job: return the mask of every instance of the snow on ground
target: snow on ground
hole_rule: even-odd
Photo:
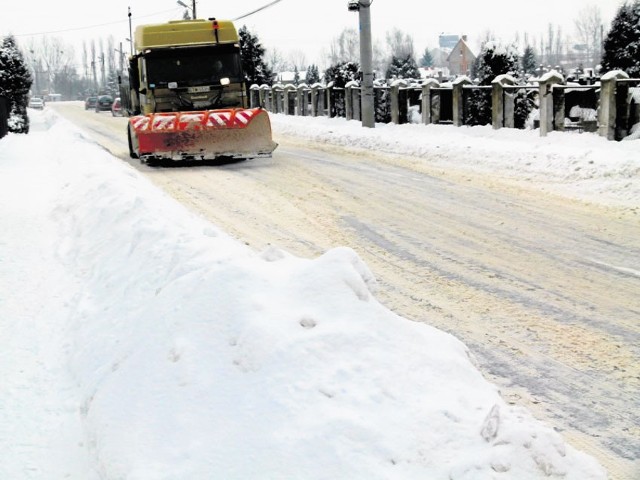
[[[376,301],[373,275],[348,245],[311,260],[298,258],[276,248],[255,252],[176,203],[129,166],[84,138],[72,125],[47,112],[31,112],[32,133],[27,136],[10,135],[0,141],[0,378],[0,479],[125,479],[129,480],[238,479],[515,479],[560,478],[582,480],[607,478],[597,461],[572,448],[552,429],[534,420],[527,411],[507,405],[477,370],[466,347],[453,336],[397,316]],[[489,136],[468,140],[495,149],[491,167],[507,156],[490,130],[478,130]],[[552,148],[531,141],[557,174],[565,151],[553,135],[558,153],[550,160]],[[443,151],[464,152],[464,141],[448,147],[449,130],[440,137]],[[296,130],[286,117],[275,119],[277,129]],[[602,166],[601,149],[593,148],[594,169]],[[325,121],[302,123],[310,130],[332,124]],[[505,147],[507,152],[521,144],[515,134]],[[336,122],[332,128],[338,142],[344,123]],[[364,131],[362,143],[374,140]],[[620,170],[626,163],[612,158]]]
[[[373,129],[364,129],[360,122],[334,118],[295,117],[280,114],[272,116],[273,130],[282,135],[292,135],[318,142],[417,157],[434,166],[469,170],[527,182],[545,190],[585,201],[633,208],[640,207],[640,148],[636,140],[618,142],[608,141],[594,133],[552,132],[546,137],[540,137],[538,130],[494,129],[490,126],[456,127],[449,125],[379,124]]]

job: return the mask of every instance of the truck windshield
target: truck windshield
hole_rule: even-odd
[[[148,84],[153,84],[158,88],[167,87],[167,83],[174,82],[180,87],[219,84],[221,78],[228,78],[234,84],[242,81],[242,73],[239,48],[229,45],[218,45],[220,46],[169,49],[148,52],[145,56]]]

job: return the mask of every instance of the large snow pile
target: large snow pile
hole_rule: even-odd
[[[595,460],[567,445],[552,429],[534,420],[527,411],[509,406],[475,368],[465,345],[449,334],[399,317],[376,302],[372,274],[349,247],[334,249],[311,261],[274,249],[256,253],[173,201],[130,167],[87,140],[69,124],[48,114],[31,113],[35,131],[28,136],[10,135],[0,142],[0,373],[0,478],[7,479],[273,479],[528,479],[554,477],[579,480],[607,478]]]

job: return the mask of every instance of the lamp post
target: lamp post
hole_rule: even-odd
[[[361,99],[362,126],[370,128],[375,128],[374,96],[373,79],[374,75],[372,65],[373,61],[370,11],[372,0],[348,0],[348,11],[358,11],[359,15],[360,37],[360,60],[362,72]]]
[[[196,19],[196,0],[192,0],[192,6],[190,7],[180,0],[177,0],[177,4],[185,8],[191,8],[192,12],[192,19]]]

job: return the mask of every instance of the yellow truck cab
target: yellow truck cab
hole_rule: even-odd
[[[162,24],[143,25],[136,28],[134,37],[135,55],[130,59],[129,66],[130,87],[128,92],[123,92],[125,108],[131,114],[210,109],[248,106],[244,87],[238,34],[233,22],[225,21],[196,19],[192,20],[173,21]]]

